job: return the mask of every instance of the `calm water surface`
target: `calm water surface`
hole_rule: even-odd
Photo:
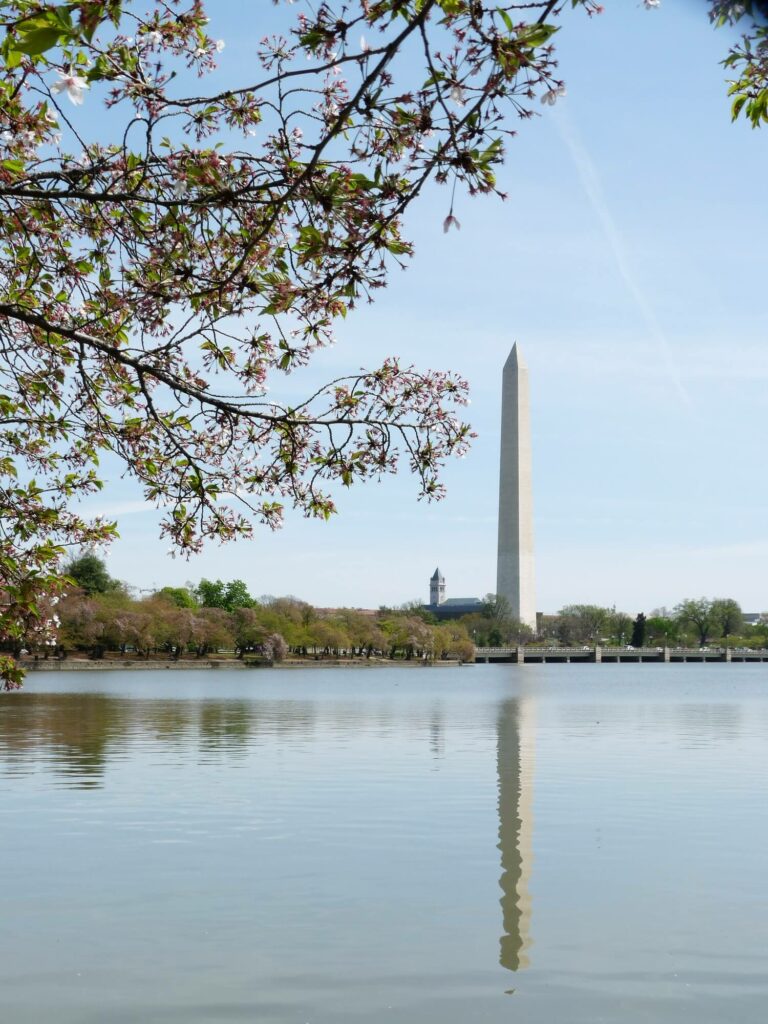
[[[454,669],[35,674],[22,694],[0,697],[0,1020],[7,1023],[232,1022],[339,1024],[350,1022],[578,1024],[582,1022],[762,1024],[768,1017],[768,665],[488,666]]]

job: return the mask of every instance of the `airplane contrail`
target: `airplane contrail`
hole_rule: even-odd
[[[693,409],[692,399],[682,382],[669,342],[652,306],[636,278],[630,263],[622,237],[607,203],[597,170],[587,150],[565,112],[558,110],[553,118],[557,131],[568,150],[578,173],[581,184],[613,255],[619,274],[633,299],[666,367],[669,377],[686,406]]]

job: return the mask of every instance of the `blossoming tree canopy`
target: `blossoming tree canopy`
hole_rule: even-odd
[[[552,47],[562,4],[476,0],[340,0],[286,7],[284,34],[260,39],[255,12],[253,80],[218,91],[211,73],[225,56],[225,41],[211,36],[202,0],[73,0],[67,3],[0,0],[5,37],[0,50],[0,273],[4,282],[0,313],[0,506],[0,643],[6,651],[0,670],[9,686],[21,678],[14,658],[30,629],[50,629],[63,549],[110,539],[116,525],[78,516],[77,499],[99,488],[98,455],[111,450],[165,515],[161,529],[179,551],[196,552],[205,539],[247,536],[256,524],[279,525],[285,504],[323,519],[335,511],[329,486],[391,473],[405,460],[427,498],[440,497],[439,471],[446,458],[466,450],[471,430],[461,418],[467,384],[453,372],[419,370],[392,357],[384,365],[334,381],[289,406],[267,397],[267,388],[332,340],[335,321],[386,284],[388,270],[406,261],[412,249],[402,233],[402,216],[430,178],[477,193],[496,192],[494,168],[501,162],[513,119],[530,117],[537,97],[549,105],[564,94]],[[110,139],[91,137],[95,106],[108,107]],[[571,0],[592,15],[601,9],[593,0]],[[444,228],[460,227],[450,205]]]
[[[729,95],[733,97],[731,109],[733,120],[743,116],[756,128],[768,121],[768,0],[710,0],[710,20],[718,26],[746,23],[749,27],[738,43],[731,48],[723,63],[729,74],[736,73],[737,77],[729,82]]]

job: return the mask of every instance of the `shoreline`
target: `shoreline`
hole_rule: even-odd
[[[314,660],[286,659],[281,662],[245,662],[238,660],[197,659],[188,661],[129,660],[110,658],[100,659],[76,659],[25,661],[20,662],[22,669],[29,674],[48,671],[55,672],[82,671],[112,671],[119,670],[134,671],[225,670],[296,669],[309,668],[313,669],[330,668],[376,668],[395,667],[410,668],[461,667],[462,663],[454,660],[434,662],[398,659],[322,659]]]

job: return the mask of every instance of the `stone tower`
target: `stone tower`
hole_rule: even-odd
[[[441,605],[445,600],[446,587],[445,584],[445,578],[437,567],[430,580],[430,605],[434,606]]]
[[[516,342],[503,368],[497,571],[496,593],[508,599],[512,616],[531,628],[536,630],[532,488],[532,470],[529,401],[528,370],[522,358],[519,347]]]

